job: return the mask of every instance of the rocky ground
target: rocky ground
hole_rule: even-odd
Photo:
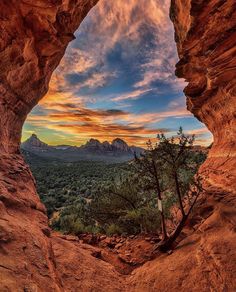
[[[157,253],[156,246],[160,240],[160,236],[150,236],[144,235],[123,237],[117,236],[109,237],[103,236],[81,235],[80,238],[56,233],[52,233],[52,243],[57,269],[66,291],[104,291],[103,285],[106,285],[106,291],[149,292],[155,291],[172,292],[176,291],[217,292],[221,291],[234,292],[236,288],[236,282],[234,276],[236,272],[236,228],[236,215],[233,207],[229,207],[229,201],[235,202],[235,195],[223,193],[214,189],[212,194],[208,193],[199,200],[193,214],[178,240],[176,248],[165,254]]]
[[[75,243],[82,248],[90,251],[92,256],[100,260],[108,263],[114,267],[117,272],[121,274],[126,275],[130,274],[133,270],[139,267],[144,264],[144,263],[153,259],[157,256],[156,247],[157,243],[161,241],[160,237],[156,235],[146,235],[114,236],[110,237],[103,235],[83,234],[78,237],[69,235],[62,235],[59,233],[53,233],[53,238],[74,242]]]

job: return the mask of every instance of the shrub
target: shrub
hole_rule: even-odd
[[[109,225],[106,227],[106,234],[110,236],[116,234],[120,235],[124,232],[123,231],[120,226],[117,225],[113,223]]]

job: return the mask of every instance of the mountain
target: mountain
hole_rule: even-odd
[[[131,150],[127,143],[121,139],[117,138],[116,139],[112,141],[112,146],[117,149],[121,151],[123,151],[127,152]]]
[[[96,161],[119,162],[127,161],[133,159],[135,153],[138,155],[144,151],[144,149],[139,147],[130,146],[123,140],[119,138],[114,139],[110,144],[108,141],[101,142],[96,139],[90,139],[86,144],[79,147],[75,146],[65,145],[52,146],[45,143],[38,138],[36,134],[32,134],[31,137],[21,144],[21,149],[31,153],[35,154],[40,157],[59,159],[65,161],[92,160]]]
[[[40,151],[49,149],[49,145],[43,142],[38,138],[36,134],[32,134],[31,137],[21,144],[21,147],[26,150],[33,150]]]

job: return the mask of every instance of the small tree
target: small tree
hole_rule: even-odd
[[[172,181],[175,187],[175,191],[177,195],[180,209],[183,217],[185,217],[185,213],[184,206],[182,200],[183,195],[181,188],[181,181],[180,179],[181,171],[191,168],[191,158],[193,154],[192,149],[195,137],[194,135],[188,136],[183,133],[182,127],[180,127],[176,137],[167,138],[164,134],[158,134],[157,136],[159,144],[155,150],[157,151],[161,161],[164,165],[165,170],[169,175],[169,179],[168,183]]]
[[[159,247],[163,250],[168,250],[180,234],[197,199],[202,190],[201,182],[201,178],[195,176],[200,165],[204,160],[202,157],[202,153],[196,153],[193,148],[194,139],[194,135],[185,135],[181,127],[175,136],[168,138],[162,133],[157,136],[158,140],[156,144],[153,144],[150,140],[147,144],[147,151],[139,158],[136,157],[136,162],[142,174],[149,175],[152,184],[154,182],[158,197],[159,207],[161,215],[163,239]],[[176,226],[176,228],[170,236],[167,235],[165,220],[165,213],[162,206],[162,199],[167,200],[168,198],[168,204],[164,204],[170,208],[171,208],[169,202],[173,202],[176,200],[170,200],[171,196],[176,197],[182,215],[182,219]],[[189,209],[186,208],[187,204],[184,202],[188,202]]]

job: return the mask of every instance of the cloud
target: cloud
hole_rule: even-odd
[[[112,98],[112,100],[118,102],[116,101],[132,100],[140,98],[142,96],[147,93],[151,91],[153,89],[146,89],[142,90],[138,89],[140,90],[134,90],[134,91],[123,94],[121,94],[116,97]]]
[[[211,136],[211,135],[208,129],[204,126],[202,128],[194,129],[187,131],[187,134],[195,135],[198,138],[202,137],[202,138],[207,135],[210,136]]]
[[[144,146],[146,141],[150,138],[155,136],[158,132],[163,131],[163,128],[158,127],[157,123],[171,117],[186,117],[191,114],[184,108],[178,108],[174,110],[150,113],[134,113],[118,109],[91,109],[83,107],[77,107],[72,103],[53,103],[53,105],[49,104],[44,108],[45,114],[32,113],[26,121],[35,127],[50,129],[55,131],[61,135],[66,135],[70,134],[76,137],[79,136],[79,142],[88,140],[91,137],[98,138],[102,140],[107,140],[111,141],[114,137],[126,137],[127,142],[133,143]],[[164,129],[165,133],[171,130],[168,129]]]
[[[150,138],[154,137],[159,130],[158,123],[173,118],[183,118],[192,116],[185,108],[185,98],[179,94],[184,86],[184,81],[176,79],[174,75],[175,66],[177,59],[173,28],[169,18],[169,10],[170,0],[118,0],[114,1],[100,0],[85,19],[76,33],[77,39],[68,46],[67,52],[52,78],[49,91],[47,95],[27,119],[28,131],[50,131],[55,134],[55,141],[63,141],[67,139],[70,143],[81,144],[91,137],[98,138],[102,140],[110,140],[115,137],[125,138],[129,142],[133,144],[142,145]],[[160,97],[161,110],[154,106],[154,102],[149,100],[156,100]],[[144,100],[147,95],[150,105],[146,104]],[[162,95],[164,90],[166,95]]]
[[[59,91],[76,93],[83,87],[95,88],[105,86],[112,79],[116,78],[118,73],[111,68],[107,58],[111,52],[115,49],[118,44],[121,51],[120,57],[123,61],[135,58],[130,66],[136,66],[139,73],[138,80],[133,85],[134,88],[141,90],[148,90],[154,81],[160,81],[176,83],[174,75],[175,64],[177,60],[176,50],[173,44],[173,28],[169,18],[169,10],[170,0],[118,0],[114,1],[100,0],[85,20],[76,34],[77,40],[72,43],[68,50],[59,67],[53,76],[51,87]]]
[[[96,124],[87,122],[89,123],[84,123],[80,125],[76,124],[53,124],[49,125],[49,128],[57,131],[69,133],[75,136],[76,138],[79,134],[79,139],[84,138],[84,141],[88,140],[89,137],[97,138],[101,141],[110,141],[117,137],[121,138],[125,138],[125,139],[129,144],[133,144],[145,146],[145,144],[147,141],[147,135],[154,138],[158,132],[166,132],[170,130],[166,129],[150,129],[143,127],[139,127],[126,125],[114,124],[116,123],[110,124]]]

